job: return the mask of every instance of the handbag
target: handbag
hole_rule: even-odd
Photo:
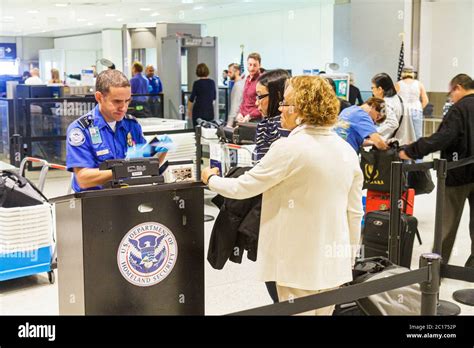
[[[399,150],[399,146],[398,141],[390,142],[390,148],[387,150],[379,150],[373,145],[369,152],[361,148],[361,163],[360,163],[364,178],[363,189],[367,189],[382,192],[390,192],[391,164],[394,161],[400,161],[400,158],[398,154]],[[400,101],[402,109],[402,114],[400,118],[398,126],[393,133],[392,138],[396,135],[402,123],[404,116],[404,104],[402,98],[397,95]],[[402,174],[405,178],[406,178],[406,174]]]
[[[255,144],[255,138],[258,124],[256,123],[246,122],[248,123],[238,123],[235,128],[225,126],[225,125],[219,127],[217,131],[217,135],[220,141],[227,143],[232,143],[238,145],[244,145]]]
[[[408,172],[407,179],[407,183],[409,188],[413,188],[415,191],[415,195],[428,194],[434,190],[435,186],[430,173],[429,170],[418,171]]]
[[[362,148],[361,151],[361,160],[360,164],[364,179],[363,185],[363,189],[367,189],[382,192],[390,192],[391,166],[391,162],[400,160],[398,153],[398,143],[394,142],[388,150],[379,150],[374,146],[368,151]]]
[[[34,184],[26,178],[19,175],[12,171],[4,170],[6,171],[0,172],[0,207],[6,208],[21,207],[40,205],[48,201],[48,200]]]

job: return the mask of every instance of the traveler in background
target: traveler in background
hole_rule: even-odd
[[[386,141],[392,138],[396,138],[399,142],[400,145],[408,144],[416,140],[414,127],[410,117],[406,114],[405,109],[404,101],[397,93],[391,77],[385,73],[379,73],[372,78],[372,92],[375,97],[385,99],[386,119],[378,128],[378,132]],[[400,120],[402,121],[400,125]]]
[[[351,106],[351,105],[348,101],[337,96],[336,85],[333,79],[328,77],[325,77],[331,86],[336,96],[339,101],[340,108],[339,109],[339,113],[343,111],[345,109]]]
[[[227,121],[227,126],[233,127],[235,119],[239,112],[240,106],[242,102],[243,98],[243,92],[245,84],[245,80],[241,78],[241,68],[239,64],[234,63],[229,66],[230,85],[232,84],[230,95],[230,107],[228,116]]]
[[[459,74],[450,81],[449,94],[454,104],[443,119],[436,133],[428,137],[422,137],[417,141],[404,147],[400,154],[401,159],[420,159],[429,154],[441,150],[441,157],[449,162],[453,162],[474,156],[474,81],[467,74]],[[469,201],[470,211],[470,222],[469,226],[471,242],[471,254],[464,267],[474,267],[474,163],[466,166],[453,169],[447,171],[445,199],[443,214],[443,223],[442,230],[443,234],[441,255],[443,263],[448,263],[450,258],[466,199]]]
[[[149,84],[148,93],[151,94],[158,94],[163,92],[163,88],[161,80],[159,76],[155,75],[155,68],[151,65],[147,65],[145,70],[145,74],[146,78],[147,79]]]
[[[48,82],[48,84],[61,84],[62,82],[60,78],[59,70],[58,69],[52,68],[51,71],[51,78]]]
[[[216,86],[215,81],[209,78],[209,69],[205,63],[199,63],[196,69],[196,75],[200,78],[195,81],[192,88],[192,92],[188,100],[187,111],[188,117],[192,119],[193,127],[195,127],[198,118],[208,121],[214,120],[214,103],[216,99]]]
[[[229,72],[226,68],[224,71],[223,69],[222,76],[222,82],[224,86],[228,86],[228,74]]]
[[[356,101],[358,105],[362,105],[364,102],[361,95],[359,88],[354,85],[355,81],[353,73],[349,73],[350,78],[349,95],[349,103],[352,105],[356,105]]]
[[[232,63],[228,65],[227,75],[228,77],[228,82],[229,96],[231,92],[234,84],[233,76],[235,75],[233,69],[234,64],[236,64],[237,63]],[[240,76],[240,70],[239,72],[239,78]]]
[[[397,82],[395,86],[396,90],[405,102],[405,108],[407,116],[411,118],[414,128],[416,139],[417,140],[423,136],[423,110],[429,102],[429,100],[425,88],[422,83],[415,79],[415,72],[413,67],[407,66],[402,69],[401,80]]]
[[[238,178],[219,178],[217,168],[207,168],[202,171],[202,180],[212,190],[228,198],[245,199],[263,193],[257,260],[261,279],[265,281],[276,281],[279,300],[285,301],[334,289],[352,280],[352,266],[355,260],[356,248],[349,248],[359,244],[362,213],[362,177],[358,157],[349,145],[331,130],[337,120],[339,105],[330,85],[326,80],[318,76],[298,76],[290,79],[284,94],[284,100],[280,106],[282,127],[291,130],[290,136],[274,142],[267,153],[257,165]],[[302,313],[310,315],[332,315],[334,305]],[[340,248],[349,252],[343,253],[337,252]]]
[[[20,84],[22,83],[24,84],[27,79],[31,77],[31,73],[28,71],[24,71],[22,75],[22,82],[21,80]]]
[[[236,118],[236,122],[259,122],[261,119],[261,115],[256,105],[256,88],[257,80],[260,74],[261,60],[260,54],[256,53],[250,53],[247,59],[247,67],[248,75],[245,80],[245,84],[243,94],[243,98],[242,102],[240,106],[239,113]]]
[[[388,147],[383,138],[377,132],[376,124],[382,123],[385,119],[385,103],[383,99],[371,97],[361,106],[351,106],[343,110],[340,114],[335,129],[336,133],[349,143],[358,154],[361,146],[373,145],[381,150],[386,150]]]
[[[40,72],[38,68],[34,68],[30,70],[30,73],[31,77],[27,78],[25,81],[25,85],[43,85],[44,83],[40,78]]]

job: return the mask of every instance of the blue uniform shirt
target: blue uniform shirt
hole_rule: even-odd
[[[145,95],[149,93],[149,83],[147,78],[140,73],[138,73],[130,79],[131,91],[132,95],[137,94],[145,94]],[[147,96],[135,96],[137,97],[132,97],[132,100],[140,102],[146,102],[148,98]]]
[[[358,106],[352,106],[344,109],[340,114],[335,129],[336,133],[349,143],[358,154],[360,149],[360,148],[366,138],[372,134],[377,132],[377,129],[370,115]]]
[[[113,159],[124,159],[129,148],[138,144],[142,144],[146,143],[140,124],[132,116],[126,115],[122,120],[117,122],[115,132],[110,127],[101,114],[97,105],[93,110],[70,124],[67,130],[66,164],[68,171],[73,172],[74,168],[98,168],[100,164],[106,160]],[[82,191],[77,182],[75,174],[73,180],[72,187],[75,192]],[[102,189],[102,185],[87,189],[92,190]]]
[[[149,88],[148,90],[150,94],[158,94],[162,92],[163,90],[163,89],[161,81],[159,77],[154,75],[155,76],[150,77],[146,77],[149,83]]]

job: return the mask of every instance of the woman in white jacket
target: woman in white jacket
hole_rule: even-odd
[[[372,78],[372,92],[375,97],[385,99],[386,120],[379,126],[378,132],[386,141],[393,138],[397,139],[400,145],[410,144],[416,140],[415,130],[412,119],[406,111],[406,103],[401,96],[398,95],[393,81],[389,75],[385,73],[379,73]]]
[[[203,169],[202,180],[212,190],[226,197],[238,199],[243,199],[263,193],[263,197],[257,260],[262,281],[276,281],[280,301],[286,301],[292,298],[302,297],[336,288],[353,279],[351,271],[359,241],[362,215],[362,176],[357,155],[350,146],[333,131],[332,127],[337,121],[339,103],[330,85],[323,78],[316,76],[298,76],[289,80],[281,107],[281,127],[291,130],[289,137],[280,139],[273,143],[265,157],[252,169],[238,178],[220,178],[216,168]],[[304,313],[330,315],[335,307],[330,306]]]

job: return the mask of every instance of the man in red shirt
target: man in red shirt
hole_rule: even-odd
[[[240,106],[239,113],[236,118],[236,122],[247,122],[252,121],[257,122],[261,120],[261,115],[256,105],[256,90],[257,80],[260,74],[261,56],[257,53],[250,53],[247,59],[247,65],[248,75],[246,79],[243,94],[243,98],[242,102]]]

